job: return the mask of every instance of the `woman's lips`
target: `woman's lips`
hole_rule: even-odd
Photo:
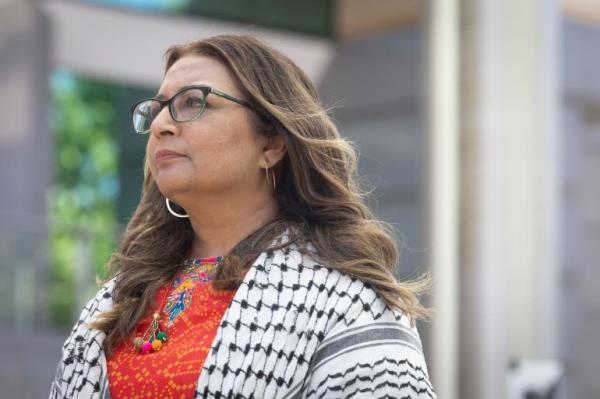
[[[160,150],[156,152],[155,153],[154,157],[156,162],[182,157],[185,155],[169,150]]]

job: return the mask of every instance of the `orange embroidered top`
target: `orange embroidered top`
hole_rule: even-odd
[[[234,296],[235,291],[215,290],[210,283],[218,258],[197,258],[186,261],[187,268],[176,276],[171,284],[160,289],[157,294],[156,302],[161,308],[159,330],[165,332],[167,337],[163,344],[158,344],[158,349],[143,354],[133,343],[133,337],[142,337],[148,341],[148,334],[144,335],[153,320],[153,316],[149,315],[141,321],[131,338],[117,346],[108,360],[108,377],[111,398],[192,398],[205,360],[207,356],[223,315]]]

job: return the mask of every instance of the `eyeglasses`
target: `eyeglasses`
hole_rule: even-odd
[[[145,134],[149,133],[151,124],[165,106],[168,106],[169,112],[173,120],[179,123],[190,122],[195,120],[200,117],[206,108],[208,95],[213,94],[247,107],[251,107],[247,101],[239,99],[208,86],[198,85],[185,87],[175,94],[168,100],[164,100],[156,98],[144,99],[133,105],[131,108],[134,130],[140,134]]]

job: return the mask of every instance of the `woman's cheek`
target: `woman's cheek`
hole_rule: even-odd
[[[149,141],[146,146],[146,151],[145,153],[146,161],[153,175],[155,175],[156,169],[156,165],[154,164],[154,160],[152,156],[154,152],[154,147],[152,144],[152,140],[149,140]]]

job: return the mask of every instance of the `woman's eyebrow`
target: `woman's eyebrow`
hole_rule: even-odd
[[[202,86],[211,87],[205,84],[192,84],[190,85],[186,85],[181,87],[176,91],[174,95],[179,92],[192,87],[197,87]],[[153,98],[160,100],[165,100],[167,97],[161,94],[156,94]]]

